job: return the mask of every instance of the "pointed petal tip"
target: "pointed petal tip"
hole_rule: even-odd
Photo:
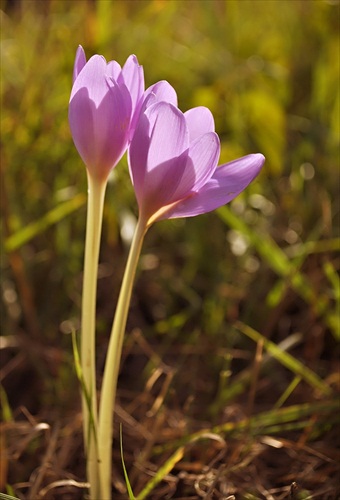
[[[137,56],[134,54],[132,54],[128,57],[132,58],[135,63],[139,65],[137,66],[142,66],[139,62]]]
[[[149,107],[153,103],[163,101],[168,102],[172,104],[177,107],[178,103],[177,95],[175,90],[170,84],[170,83],[165,80],[162,80],[152,85],[147,89],[145,93],[144,108]]]
[[[266,159],[264,155],[260,153],[257,153],[252,155],[254,160],[255,166],[256,169],[257,167],[257,172],[255,176],[255,177],[259,174],[264,164]]]
[[[263,162],[265,161],[265,156],[261,153],[255,153],[254,156],[259,157],[257,158]]]
[[[260,172],[266,158],[260,153],[248,155],[225,164],[217,168],[209,181],[204,184],[204,186],[195,193],[168,211],[162,218],[191,217],[212,211],[228,203],[244,190],[257,176]]]
[[[256,161],[261,169],[266,159],[264,155],[261,153],[253,153],[255,154],[250,154],[249,157],[252,157],[254,161]]]
[[[129,55],[125,62],[124,67],[125,65],[129,66],[132,62],[132,64],[138,67],[138,69],[143,68],[143,67],[139,62],[137,56],[133,54],[132,54],[130,55]]]
[[[73,84],[80,72],[86,64],[86,57],[85,52],[82,46],[80,45],[79,45],[76,51],[74,66],[73,71]]]

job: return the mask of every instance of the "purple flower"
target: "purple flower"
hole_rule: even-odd
[[[262,154],[252,154],[217,167],[220,151],[220,141],[214,130],[214,121],[211,112],[205,107],[192,108],[184,114],[175,106],[176,102],[172,96],[172,102],[159,102],[159,97],[164,94],[167,101],[171,95],[169,88],[164,85],[163,89],[152,89],[148,101],[144,104],[135,133],[128,152],[130,173],[134,187],[141,217],[148,227],[157,220],[198,215],[211,211],[229,202],[245,189],[260,171],[265,159]]]
[[[143,69],[134,55],[130,55],[122,69],[116,61],[107,62],[102,56],[94,55],[87,63],[83,48],[79,47],[76,54],[73,76],[73,84],[69,106],[69,121],[74,143],[90,174],[100,180],[105,180],[112,168],[114,168],[125,152],[133,134],[142,105],[144,90],[144,78]]]

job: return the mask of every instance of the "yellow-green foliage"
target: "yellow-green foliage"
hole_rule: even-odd
[[[338,198],[339,94],[339,41],[337,28],[339,5],[334,1],[278,0],[182,0],[96,1],[50,0],[45,2],[25,0],[20,2],[1,1],[1,83],[2,155],[6,249],[10,252],[19,250],[25,264],[42,328],[54,339],[57,335],[57,323],[79,313],[80,288],[84,238],[86,178],[85,169],[72,142],[67,117],[74,55],[78,44],[83,44],[88,57],[97,52],[123,63],[130,53],[135,53],[144,67],[147,86],[164,78],[177,89],[181,110],[200,105],[210,106],[222,144],[221,163],[251,152],[263,152],[268,158],[260,178],[231,205],[231,212],[205,215],[194,220],[165,222],[150,230],[144,252],[162,260],[162,266],[148,272],[163,288],[162,304],[156,304],[153,313],[156,332],[179,332],[192,317],[211,334],[224,332],[235,303],[245,299],[245,313],[260,331],[262,314],[280,301],[286,289],[292,287],[335,332],[337,328],[333,309],[336,283],[328,278],[330,266],[320,270],[325,285],[321,294],[300,269],[308,255],[337,249],[340,242],[332,237],[338,221],[333,207]],[[124,256],[116,260],[120,222],[127,212],[136,213],[136,204],[124,159],[115,172],[107,193],[102,254],[108,269],[115,268],[112,286],[118,287]],[[99,330],[107,331],[114,308],[113,301],[103,320],[99,310]],[[13,278],[5,258],[3,267],[10,282]],[[265,300],[257,305],[258,285]],[[277,255],[283,268],[277,269],[273,263]],[[267,268],[273,272],[272,282],[268,278]],[[151,289],[149,300],[159,295]],[[191,335],[193,342],[197,335],[195,329]],[[241,242],[241,250],[233,250]]]

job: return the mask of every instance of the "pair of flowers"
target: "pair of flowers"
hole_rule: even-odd
[[[263,154],[251,154],[217,168],[220,151],[220,141],[214,129],[214,118],[206,107],[197,107],[183,113],[178,109],[176,92],[167,81],[160,81],[144,91],[144,73],[135,56],[130,56],[122,69],[116,61],[106,62],[102,56],[95,55],[86,62],[84,50],[80,46],[77,51],[74,69],[74,79],[69,108],[69,121],[74,142],[88,170],[89,175],[105,182],[110,172],[117,164],[127,149],[130,173],[139,207],[139,215],[149,227],[156,220],[197,215],[211,211],[231,201],[257,176],[264,162]]]
[[[123,68],[115,61],[107,63],[103,57],[95,55],[87,63],[83,49],[79,46],[76,56],[69,108],[69,119],[74,142],[87,168],[89,192],[85,252],[81,330],[81,363],[84,442],[87,459],[87,475],[90,485],[90,499],[111,500],[113,413],[122,347],[133,283],[144,236],[151,224],[160,219],[192,216],[211,211],[227,203],[244,190],[259,172],[265,159],[261,154],[251,154],[217,168],[220,151],[219,139],[214,130],[214,120],[208,108],[198,107],[183,113],[178,109],[176,92],[167,82],[161,81],[144,91],[144,71],[134,55],[128,58]],[[100,405],[97,400],[95,340],[96,310],[96,289],[102,216],[105,190],[109,173],[117,164],[127,149],[129,168],[139,208],[139,217],[130,249],[112,327],[103,376]]]

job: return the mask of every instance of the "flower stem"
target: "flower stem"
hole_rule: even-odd
[[[100,451],[100,458],[99,471],[102,500],[111,500],[112,437],[113,435],[113,414],[119,370],[122,347],[133,284],[139,257],[141,250],[143,241],[147,226],[143,219],[139,219],[135,231],[125,271],[118,301],[110,338],[104,372],[101,393],[101,398],[99,412],[98,441],[98,448]]]
[[[96,299],[98,264],[104,198],[107,182],[96,179],[88,174],[88,198],[84,265],[82,305],[81,332],[81,365],[83,381],[82,394],[83,426],[83,431],[87,464],[87,477],[90,484],[90,499],[95,500],[101,498],[99,489],[98,468],[98,450],[97,446],[98,410],[96,391],[96,370],[95,339]]]

